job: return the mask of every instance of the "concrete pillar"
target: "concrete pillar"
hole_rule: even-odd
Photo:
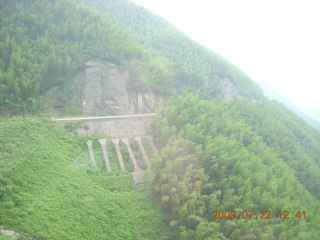
[[[99,142],[101,146],[102,151],[105,163],[106,170],[109,172],[113,171],[112,170],[110,162],[106,148],[106,139],[100,139]]]
[[[138,109],[138,113],[143,113],[143,101],[142,94],[138,93],[137,96],[137,101]]]
[[[129,139],[127,138],[121,138],[121,141],[125,144],[129,154],[130,159],[134,167],[134,172],[138,172],[142,171],[138,165],[133,153],[131,148]]]
[[[91,162],[95,165],[96,165],[96,163],[93,150],[93,141],[89,140],[88,142],[87,140],[87,144],[90,158]]]
[[[144,137],[148,140],[150,146],[151,146],[153,152],[154,152],[160,157],[159,151],[158,150],[154,142],[153,137],[152,135],[149,135]]]
[[[144,172],[140,171],[136,171],[138,172],[133,172],[132,174],[134,185],[139,185],[143,184],[146,180],[145,179]]]
[[[111,140],[113,143],[115,147],[116,151],[119,164],[121,172],[122,171],[126,171],[125,166],[124,164],[122,155],[120,150],[119,143],[119,138],[112,138]]]
[[[135,138],[134,138],[137,143],[141,156],[142,154],[143,159],[147,166],[147,168],[148,170],[152,170],[151,163],[147,154],[142,143],[141,138],[142,137],[137,137]]]

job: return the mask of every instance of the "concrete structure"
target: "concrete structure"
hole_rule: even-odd
[[[149,129],[155,115],[157,114],[138,114],[134,115],[112,116],[90,117],[66,118],[55,119],[57,121],[62,122],[79,121],[79,126],[77,130],[80,136],[92,136],[90,135],[106,136],[115,138],[139,136],[143,136],[147,134],[147,130]]]
[[[151,171],[152,170],[151,163],[147,154],[142,143],[141,138],[142,137],[136,137],[134,138],[137,144],[141,155],[142,155],[144,162],[147,166],[147,169]]]
[[[140,154],[142,157],[143,161],[146,165],[149,172],[152,173],[151,163],[147,154],[144,147],[141,137],[136,137],[134,138],[112,138],[109,140],[104,138],[97,140],[100,144],[105,165],[107,172],[111,172],[112,170],[107,148],[112,148],[112,145],[116,151],[118,163],[119,163],[119,170],[126,172],[125,161],[129,161],[133,168],[132,176],[135,185],[139,185],[143,183],[148,180],[145,175],[145,171],[140,167],[135,155],[131,147],[134,143],[138,147]],[[87,142],[90,159],[96,166],[96,162],[93,151],[93,142],[91,140]],[[128,153],[129,158],[124,160],[120,147],[121,142],[124,146]],[[152,136],[148,136],[147,139],[152,139]],[[109,142],[114,144],[106,144]],[[154,144],[155,149],[157,150]]]
[[[126,171],[125,166],[124,164],[122,155],[120,149],[119,142],[119,138],[114,138],[110,140],[113,142],[113,143],[115,147],[116,151],[119,164],[121,171]]]
[[[129,139],[127,138],[121,138],[121,141],[125,144],[129,154],[130,160],[132,163],[134,167],[134,172],[140,172],[142,171],[138,165],[138,164],[132,151]]]
[[[123,119],[127,120],[136,118],[140,118],[153,117],[158,115],[155,113],[149,113],[147,114],[142,114],[124,115],[108,116],[104,116],[86,117],[78,117],[62,118],[58,118],[53,120],[60,122],[80,121],[84,120],[85,121],[95,121],[104,120],[102,121],[115,120]]]
[[[90,141],[87,141],[88,150],[90,159],[93,164],[96,165],[96,163],[94,154],[93,149],[93,141],[89,140]]]
[[[133,172],[132,174],[134,185],[141,185],[148,180],[146,178],[143,171],[135,171],[137,172]]]
[[[106,171],[111,172],[112,170],[107,148],[114,147],[116,153],[120,171],[126,171],[125,161],[130,161],[133,168],[132,176],[135,185],[143,184],[146,180],[145,171],[138,165],[142,163],[147,166],[147,172],[152,172],[152,168],[150,160],[143,144],[142,139],[146,139],[154,153],[155,152],[159,157],[159,153],[153,139],[153,136],[147,134],[154,116],[157,114],[139,114],[137,115],[109,116],[95,117],[62,118],[55,120],[62,122],[79,121],[78,133],[83,136],[94,135],[106,136],[106,138],[102,138],[98,140],[100,144],[105,165]],[[89,155],[91,162],[96,166],[96,161],[93,149],[93,141],[89,140],[87,143]],[[143,161],[144,162],[138,161],[131,147],[134,143],[138,148]],[[123,156],[121,152],[120,144],[123,144],[128,153],[129,159],[123,159]]]
[[[146,140],[147,139],[152,150],[154,152],[158,155],[159,158],[160,156],[159,152],[154,142],[153,136],[151,135],[145,136]]]
[[[106,139],[100,139],[99,142],[100,143],[103,154],[103,155],[105,162],[105,166],[108,172],[111,172],[112,170],[110,162],[106,148]]]

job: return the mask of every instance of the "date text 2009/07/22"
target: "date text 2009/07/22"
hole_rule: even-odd
[[[216,211],[212,211],[212,219],[272,219],[276,218],[283,219],[306,219],[306,211],[289,211],[287,210],[283,211],[279,211],[275,213],[269,210],[255,211],[250,211],[248,210],[242,211],[236,212],[238,211],[220,211],[214,210]]]

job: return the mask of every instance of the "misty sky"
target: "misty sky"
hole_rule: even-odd
[[[253,80],[264,83],[310,115],[320,121],[320,96],[319,92],[320,80],[320,32],[319,28],[320,22],[320,1],[316,0],[271,0],[265,1],[251,0],[131,0],[142,5],[161,16],[176,26],[182,31],[203,45],[217,52],[249,75]]]

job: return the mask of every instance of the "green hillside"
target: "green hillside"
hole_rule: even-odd
[[[264,98],[258,86],[241,71],[217,54],[193,41],[164,20],[128,0],[57,0],[53,1],[37,0],[0,0],[0,127],[0,222],[5,228],[38,239],[116,239],[243,240],[309,240],[320,239],[320,133],[282,105]],[[152,160],[155,177],[150,183],[137,187],[133,187],[131,175],[117,170],[115,154],[109,155],[114,172],[108,173],[104,170],[102,156],[96,141],[93,147],[97,157],[97,167],[90,164],[86,143],[88,139],[96,140],[98,136],[80,137],[65,130],[75,128],[70,125],[65,128],[43,117],[57,114],[44,106],[45,93],[59,86],[58,98],[68,106],[58,114],[72,115],[76,112],[82,114],[71,100],[76,93],[72,85],[76,74],[86,68],[86,63],[91,60],[111,63],[127,72],[132,77],[127,89],[136,93],[151,92],[168,100],[167,104],[159,106],[159,114],[152,129],[161,157]],[[235,90],[236,96],[221,98],[231,85]]]
[[[0,240],[10,240],[13,238],[10,238],[4,235],[0,234]]]
[[[241,95],[252,98],[257,98],[261,97],[261,92],[257,84],[250,80],[248,76],[217,54],[205,48],[192,40],[170,24],[144,8],[126,0],[119,0],[115,1],[109,0],[78,0],[84,3],[106,13],[119,25],[129,32],[146,48],[157,54],[164,56],[174,63],[176,72],[175,79],[175,86],[179,91],[184,90],[194,91],[195,88],[203,93],[201,94],[209,98],[221,94],[222,88],[220,80],[223,78],[228,78],[232,80],[240,91]]]
[[[0,111],[18,114],[34,112],[39,112],[42,106],[41,96],[52,87],[62,85],[65,90],[60,94],[63,101],[68,101],[70,96],[70,83],[75,73],[84,67],[85,61],[92,58],[106,60],[119,63],[143,54],[142,49],[128,34],[116,25],[108,18],[100,15],[88,8],[75,4],[73,0],[46,1],[42,0],[32,1],[12,1],[0,0],[1,15],[0,22],[1,27],[0,38]]]
[[[161,151],[162,160],[158,162],[157,172],[154,184],[154,190],[158,195],[166,209],[171,219],[170,224],[181,239],[316,239],[320,237],[319,213],[320,171],[319,153],[320,147],[320,134],[280,105],[264,101],[253,103],[245,99],[234,99],[230,101],[219,99],[213,102],[205,101],[194,95],[188,95],[173,100],[169,107],[162,110],[156,125],[156,133],[159,142],[163,147]],[[253,211],[260,216],[258,212],[267,210],[272,212],[273,219],[256,219],[256,214],[252,220],[222,219],[212,220],[212,211]],[[307,219],[297,219],[294,215],[299,211],[309,212]],[[279,211],[290,211],[290,219],[281,219]]]
[[[4,225],[6,229],[14,230],[19,233],[26,233],[37,239],[168,239],[169,233],[161,208],[157,202],[151,195],[147,186],[137,188],[132,186],[132,179],[130,174],[117,175],[113,173],[107,173],[102,169],[95,168],[89,164],[89,159],[85,139],[70,136],[53,123],[34,120],[16,119],[18,120],[1,120],[0,125],[0,180],[0,225]]]
[[[243,73],[216,54],[204,48],[191,40],[167,23],[143,9],[127,1],[104,1],[105,6],[111,7],[109,14],[102,14],[97,11],[71,0],[61,0],[48,2],[43,0],[23,1],[16,0],[12,1],[0,0],[1,13],[0,52],[0,111],[7,114],[16,114],[38,112],[43,106],[42,94],[56,86],[62,86],[63,91],[58,96],[65,102],[69,102],[72,95],[70,84],[76,73],[85,66],[85,62],[91,59],[98,59],[129,67],[131,72],[137,76],[141,74],[147,76],[147,81],[143,81],[136,76],[131,88],[141,92],[151,90],[162,95],[169,95],[175,92],[198,89],[205,96],[209,98],[220,95],[223,90],[221,79],[228,78],[235,84],[243,96],[258,98],[261,97],[260,89]],[[114,17],[111,13],[118,13]]]

